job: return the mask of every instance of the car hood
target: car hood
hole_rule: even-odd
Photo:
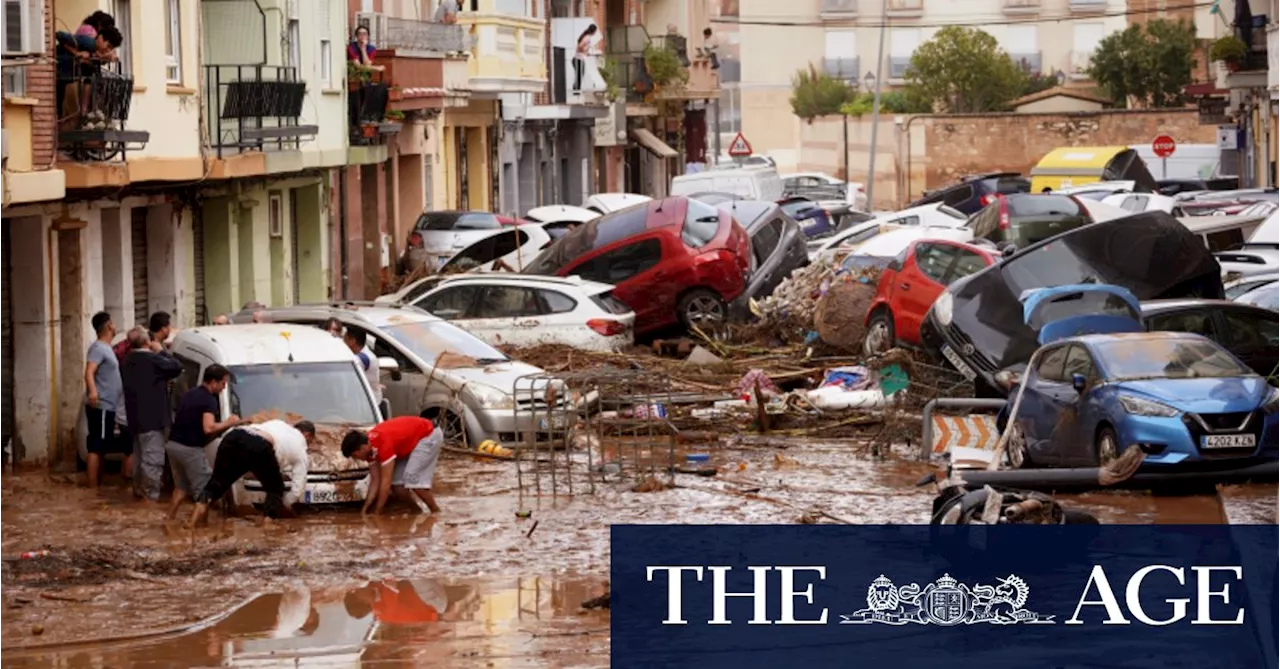
[[[522,394],[533,388],[545,387],[548,381],[547,377],[532,378],[547,373],[541,368],[518,361],[509,361],[480,367],[454,368],[447,370],[448,374],[462,384],[480,384],[489,386],[508,393],[513,393],[519,380],[519,388]]]
[[[1173,379],[1167,378],[1118,382],[1118,390],[1123,393],[1137,395],[1158,401],[1183,411],[1203,414],[1245,412],[1255,410],[1266,401],[1271,388],[1265,379],[1257,376]]]

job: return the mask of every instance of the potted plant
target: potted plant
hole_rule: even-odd
[[[405,118],[405,114],[402,110],[394,109],[390,109],[385,112],[384,117],[386,121],[399,123],[403,122]]]
[[[1247,46],[1242,40],[1232,34],[1218,39],[1212,45],[1210,51],[1210,59],[1214,61],[1220,61],[1224,63],[1229,71],[1234,72],[1238,70],[1241,63],[1247,54]]]

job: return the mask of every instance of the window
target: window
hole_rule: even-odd
[[[122,36],[122,45],[116,50],[122,72],[127,76],[133,75],[132,64],[131,10],[131,0],[112,0],[109,11],[116,21],[116,26]]]
[[[320,42],[319,61],[320,79],[321,83],[327,88],[332,88],[333,83],[332,70],[332,48],[331,41],[323,38]]]
[[[965,185],[953,189],[944,194],[942,200],[944,204],[954,207],[963,203],[971,199],[974,195],[974,188],[970,185]]]
[[[1067,346],[1061,346],[1042,352],[1037,368],[1037,374],[1041,380],[1058,383],[1063,382],[1065,378],[1063,374],[1065,359],[1067,351]]]
[[[1211,315],[1204,311],[1188,311],[1165,314],[1160,314],[1147,319],[1147,330],[1151,331],[1172,332],[1185,332],[1198,334],[1208,337],[1214,337]]]
[[[459,286],[444,289],[430,295],[418,303],[419,307],[432,314],[447,320],[467,317],[471,311],[481,290],[480,286]]]
[[[1038,27],[1034,23],[1024,25],[1008,25],[1003,27],[1004,36],[1003,45],[1004,49],[1015,62],[1033,72],[1038,72],[1040,68],[1040,56],[1037,37]]]
[[[985,207],[971,218],[966,224],[972,231],[975,238],[989,238],[997,232],[999,225],[1001,206],[1001,202],[995,202]]]
[[[752,237],[752,246],[757,266],[761,266],[775,250],[780,242],[783,230],[783,221],[776,218],[757,229],[756,233]]]
[[[438,321],[405,324],[386,327],[382,331],[416,356],[429,364],[433,364],[444,353],[474,358],[477,364],[484,365],[509,361],[507,356],[481,340],[452,324]]]
[[[495,233],[475,243],[459,252],[445,264],[445,268],[460,266],[467,264],[481,265],[487,263],[493,262],[514,252],[529,242],[528,233],[513,227],[510,232]],[[531,252],[526,254],[523,261],[530,261],[535,254]]]
[[[1091,378],[1092,370],[1092,361],[1088,352],[1083,346],[1074,345],[1069,347],[1064,366],[1063,376],[1065,381],[1071,381],[1076,373],[1082,375],[1087,379]]]
[[[483,212],[466,213],[432,212],[421,215],[414,227],[419,230],[443,231],[458,230],[495,230],[501,227],[496,217],[492,214]]]
[[[314,363],[264,364],[230,366],[230,370],[234,376],[230,385],[232,411],[247,417],[262,411],[278,411],[283,414],[296,414],[318,423],[365,425],[377,422],[376,413],[360,374],[355,365],[348,362],[320,362]]]
[[[181,355],[174,355],[182,367],[182,372],[174,381],[171,386],[171,406],[175,411],[181,399],[187,391],[200,385],[201,377],[201,364]]]
[[[977,253],[957,247],[956,250],[958,258],[955,265],[951,273],[947,278],[946,284],[982,270],[988,265],[985,257]]]
[[[3,50],[4,54],[30,54],[43,52],[44,46],[43,17],[44,10],[42,0],[4,0],[4,39]]]
[[[900,79],[904,77],[912,56],[921,43],[922,39],[921,30],[917,28],[891,28],[891,54],[889,79]]]
[[[911,216],[907,216],[890,221],[889,224],[893,225],[908,226],[920,226],[920,220],[918,216],[912,215]]]
[[[279,191],[273,191],[269,193],[268,208],[268,228],[269,236],[273,238],[282,238],[284,229],[283,197]]]
[[[955,247],[941,244],[921,243],[916,248],[916,265],[925,276],[938,283],[943,283],[949,269],[955,257]]]
[[[182,80],[181,22],[180,7],[180,0],[167,0],[167,11],[165,31],[166,63],[166,82],[174,84],[181,84]]]
[[[543,305],[542,313],[551,314],[569,313],[575,310],[577,306],[577,302],[572,298],[559,292],[548,290],[537,291]]]
[[[1245,367],[1234,357],[1214,342],[1198,339],[1178,337],[1146,337],[1134,339],[1118,339],[1099,341],[1095,346],[1113,380],[1126,380],[1171,378],[1222,378],[1253,375],[1252,371]]]
[[[1071,61],[1072,71],[1082,73],[1088,66],[1090,58],[1105,34],[1104,24],[1099,22],[1088,22],[1074,24],[1073,41],[1073,49]]]
[[[488,286],[484,291],[483,296],[473,315],[474,318],[485,318],[492,319],[530,317],[539,315],[541,311],[536,292],[528,288],[509,286]]]
[[[655,266],[661,261],[662,247],[660,240],[655,238],[648,238],[599,255],[575,267],[569,273],[589,280],[613,284],[632,278]]]
[[[1277,326],[1277,313],[1264,314],[1245,310],[1228,308],[1221,312],[1225,322],[1225,345],[1234,352],[1247,352],[1252,353],[1262,349],[1275,350],[1280,341],[1280,333]]]
[[[685,244],[693,248],[702,248],[714,239],[720,228],[720,214],[719,210],[711,206],[693,199],[689,199],[684,225],[681,233],[681,237]]]
[[[858,80],[860,75],[858,71],[858,55],[856,43],[856,32],[851,30],[841,30],[837,31],[826,31],[825,36],[825,55],[824,66],[827,74],[846,80]]]
[[[1146,196],[1132,195],[1125,197],[1121,204],[1121,208],[1127,211],[1134,212],[1141,212],[1144,210],[1146,201]]]
[[[648,204],[642,204],[602,216],[586,223],[588,231],[594,227],[595,233],[591,248],[601,248],[627,238],[644,232],[647,227],[648,215]]]
[[[289,66],[296,68],[301,66],[301,47],[300,22],[298,18],[294,17],[289,19],[287,28],[288,34],[288,44]]]

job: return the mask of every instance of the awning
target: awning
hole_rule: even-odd
[[[643,128],[631,129],[631,135],[639,144],[659,158],[667,159],[676,157],[680,154],[664,142],[650,131]]]

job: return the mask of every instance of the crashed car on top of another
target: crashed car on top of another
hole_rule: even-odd
[[[1125,288],[1141,300],[1189,296],[1219,299],[1224,295],[1219,265],[1200,240],[1174,218],[1161,212],[1149,212],[1077,228],[1030,246],[975,274],[955,280],[934,302],[921,327],[921,340],[930,351],[950,362],[960,373],[975,381],[980,395],[1005,397],[994,377],[1002,370],[1027,361],[1038,346],[1036,330],[1024,322],[1020,295],[1031,289],[1078,284],[1110,284]],[[1085,312],[1096,311],[1097,305],[1083,299],[1078,305]]]

